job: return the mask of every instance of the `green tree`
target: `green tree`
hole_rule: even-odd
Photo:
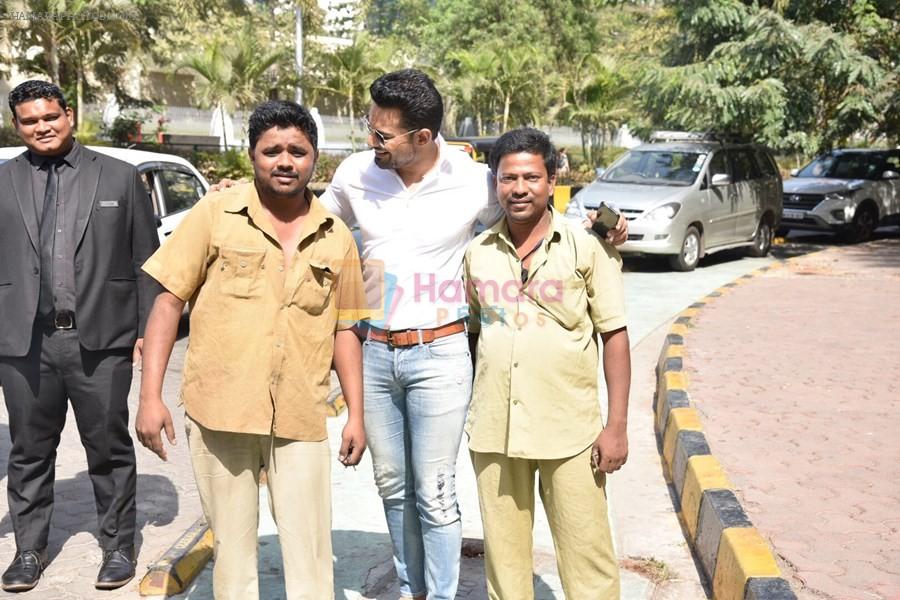
[[[247,25],[229,46],[216,40],[209,41],[200,54],[194,55],[181,64],[176,70],[190,69],[199,77],[202,83],[198,87],[199,100],[203,105],[218,109],[222,118],[223,142],[227,148],[228,141],[225,137],[225,112],[240,108],[246,108],[267,96],[270,87],[267,81],[267,71],[285,56],[285,50],[266,50],[260,42],[256,33]]]
[[[677,28],[661,61],[647,67],[641,79],[643,105],[656,126],[702,130],[716,129],[746,135],[777,148],[809,153],[845,142],[853,135],[877,136],[879,116],[889,108],[896,85],[880,57],[872,56],[852,33],[855,13],[841,10],[830,16],[839,20],[830,24],[815,19],[823,14],[810,9],[810,2],[771,2],[772,9],[736,0],[690,0],[671,4]],[[800,25],[781,15],[808,14],[809,22]]]

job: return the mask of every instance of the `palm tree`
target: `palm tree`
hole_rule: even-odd
[[[246,108],[266,97],[268,89],[264,84],[267,71],[287,54],[285,50],[267,51],[262,45],[249,27],[245,27],[230,46],[213,39],[203,50],[201,54],[193,56],[179,65],[176,73],[186,68],[190,69],[202,79],[202,84],[199,89],[200,103],[220,111],[223,131],[223,146],[228,147],[225,131],[225,111],[237,108]]]

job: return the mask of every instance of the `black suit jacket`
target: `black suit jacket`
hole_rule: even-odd
[[[149,198],[134,166],[83,147],[82,161],[80,165],[74,263],[76,295],[75,315],[80,344],[89,351],[130,347],[142,336],[153,300],[161,288],[139,268],[160,244]],[[40,284],[40,253],[39,230],[31,182],[31,166],[24,153],[0,166],[0,356],[20,357],[28,354],[37,310]]]

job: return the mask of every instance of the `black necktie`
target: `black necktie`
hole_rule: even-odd
[[[58,162],[49,160],[46,164],[48,173],[40,228],[41,264],[40,291],[38,311],[40,315],[50,315],[54,309],[52,277],[52,269],[57,211],[56,207],[58,198]]]

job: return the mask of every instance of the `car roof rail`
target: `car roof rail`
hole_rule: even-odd
[[[746,137],[736,133],[710,131],[702,132],[694,132],[663,130],[653,131],[650,137],[650,143],[658,142],[697,141],[744,144],[751,142]]]

